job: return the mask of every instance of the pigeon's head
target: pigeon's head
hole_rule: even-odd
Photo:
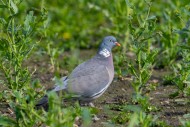
[[[103,50],[106,49],[111,52],[112,48],[116,46],[120,46],[120,45],[117,41],[115,37],[111,36],[108,36],[104,37],[104,38],[99,48],[99,50]]]

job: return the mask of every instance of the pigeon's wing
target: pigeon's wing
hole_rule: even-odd
[[[80,96],[87,97],[92,97],[97,95],[103,92],[108,87],[112,80],[110,77],[110,73],[107,67],[106,66],[101,64],[95,60],[90,60],[84,63],[83,63],[76,67],[68,78],[67,85],[67,90],[71,93],[73,93]]]

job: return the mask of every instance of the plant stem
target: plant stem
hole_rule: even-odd
[[[143,28],[145,27],[147,19],[148,19],[150,12],[151,7],[151,3],[147,3],[149,7],[148,10],[146,18],[144,21]]]

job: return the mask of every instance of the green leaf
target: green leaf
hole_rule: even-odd
[[[0,125],[3,126],[10,126],[8,127],[13,126],[17,125],[16,124],[16,120],[15,122],[13,119],[5,117],[6,116],[0,116]]]
[[[136,113],[134,113],[131,117],[131,119],[130,119],[128,127],[134,127],[138,125],[139,123],[139,118],[138,120],[139,115]]]
[[[16,14],[18,13],[18,8],[15,3],[11,0],[10,0],[10,4],[15,15]]]
[[[85,127],[86,126],[90,125],[91,121],[91,116],[89,115],[91,115],[89,110],[85,108],[84,108],[82,112],[82,118],[84,122]]]
[[[7,50],[9,42],[5,39],[0,39],[0,49],[1,51],[6,50]]]
[[[136,112],[138,112],[142,111],[141,107],[137,105],[128,105],[124,107],[124,110]]]
[[[179,46],[183,49],[189,49],[190,51],[190,46],[183,44],[179,44],[181,45],[177,45]]]
[[[154,16],[150,16],[147,20],[151,20],[156,19],[156,16],[152,15]]]
[[[26,35],[30,34],[30,33],[32,30],[33,25],[35,22],[35,16],[33,16],[34,12],[32,11],[30,11],[29,14],[28,13],[24,22],[24,34]]]
[[[0,18],[0,23],[4,25],[8,24],[7,23],[5,19],[4,18]]]
[[[130,0],[125,0],[126,4],[132,9],[135,7],[128,1]]]
[[[8,6],[4,5],[0,5],[0,8],[8,8]]]

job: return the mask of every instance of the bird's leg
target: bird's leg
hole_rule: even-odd
[[[82,106],[89,106],[95,108],[95,105],[91,102],[85,102],[79,101],[79,104]]]

